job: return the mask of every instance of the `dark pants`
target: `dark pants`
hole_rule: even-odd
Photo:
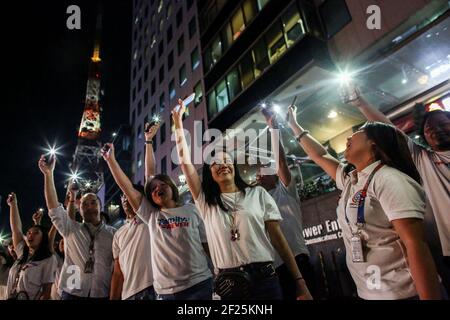
[[[101,298],[83,297],[79,297],[68,293],[63,291],[61,296],[61,300],[97,300],[107,300],[110,298],[108,297]]]
[[[199,283],[189,288],[179,292],[172,294],[157,294],[157,299],[160,300],[212,300],[213,290],[213,284],[212,277]]]
[[[156,300],[156,294],[154,290],[153,286],[151,286],[147,288],[132,296],[131,296],[125,300],[134,300],[138,301],[143,300]]]
[[[292,276],[285,264],[284,264],[276,269],[276,271],[279,277],[283,295],[284,300],[296,300],[296,285],[295,281]],[[298,267],[301,273],[312,296],[314,297],[316,293],[315,286],[315,281],[313,268],[310,262],[308,255],[304,254],[300,254],[295,257],[295,259]]]
[[[249,300],[282,300],[282,292],[279,279],[277,275],[273,275],[275,276],[268,277],[254,281],[251,285],[250,288]],[[232,298],[226,299],[228,298],[222,298],[223,301],[232,300],[236,300]]]

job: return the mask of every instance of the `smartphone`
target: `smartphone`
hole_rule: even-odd
[[[192,93],[192,94],[185,98],[183,101],[184,106],[187,108],[189,104],[193,102],[195,99],[195,93]],[[179,105],[177,105],[176,110],[178,112],[181,106]]]
[[[295,96],[289,107],[291,106],[295,106],[296,100],[297,100],[297,96]],[[289,120],[289,109],[286,116],[286,119],[285,119],[287,123]]]
[[[102,147],[102,151],[105,153],[109,152],[110,148],[110,146],[106,144]]]
[[[355,101],[359,99],[359,94],[357,88],[354,83],[350,82],[341,85],[340,94],[342,103],[347,104],[351,102]]]

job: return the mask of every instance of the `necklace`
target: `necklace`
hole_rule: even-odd
[[[233,242],[238,241],[240,238],[240,233],[238,228],[236,224],[237,204],[239,200],[237,197],[238,193],[240,197],[240,191],[234,194],[234,199],[233,208],[230,215],[231,219],[231,229],[230,227],[231,241]]]

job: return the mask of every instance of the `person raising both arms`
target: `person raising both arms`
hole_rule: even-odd
[[[298,124],[295,105],[289,108],[289,124],[302,148],[314,162],[322,168],[336,183],[338,188],[342,191],[337,210],[338,220],[342,228],[347,265],[358,290],[358,296],[363,299],[372,300],[425,299],[441,299],[441,292],[436,268],[424,236],[423,223],[425,208],[425,194],[419,183],[420,177],[410,157],[404,136],[393,126],[380,123],[367,123],[348,138],[345,159],[357,169],[348,173],[347,167],[331,156],[323,146]],[[371,282],[375,274],[378,278]]]
[[[275,253],[274,248],[285,263],[296,286],[296,298],[301,299],[313,299],[298,268],[293,255],[279,225],[281,218],[278,208],[274,200],[263,187],[250,187],[242,180],[235,162],[230,155],[224,152],[217,152],[212,159],[208,159],[203,167],[203,182],[200,178],[191,160],[190,154],[184,134],[182,118],[186,108],[179,99],[180,106],[171,111],[176,131],[176,142],[181,168],[185,176],[192,196],[205,224],[213,264],[219,271],[216,281],[215,291],[223,300],[232,299],[243,299],[268,300],[283,299],[279,280],[273,265]]]

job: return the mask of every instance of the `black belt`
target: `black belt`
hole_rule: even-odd
[[[258,263],[253,263],[233,268],[219,269],[219,273],[223,272],[236,271],[244,271],[251,275],[253,279],[254,278],[263,278],[270,277],[276,274],[276,272],[272,262],[256,262]]]

